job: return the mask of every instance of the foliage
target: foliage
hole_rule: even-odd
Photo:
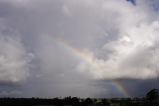
[[[102,98],[93,98],[95,99],[89,98],[83,99],[75,97],[71,97],[71,96],[63,98],[44,99],[38,98],[0,98],[0,106],[47,106],[45,105],[50,106],[159,106],[159,93],[157,89],[152,89],[151,91],[147,93],[145,98],[114,98],[110,99]]]

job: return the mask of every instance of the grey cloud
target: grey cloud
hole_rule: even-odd
[[[14,90],[12,91],[1,91],[0,93],[0,97],[9,97],[7,96],[13,97],[17,96],[18,97],[17,95],[19,95],[20,98],[21,93],[22,95],[21,91]]]
[[[0,50],[1,48],[0,55],[0,73],[1,71],[0,79],[0,83],[19,83],[24,82],[29,73],[29,64],[30,58],[29,54],[28,54],[23,46],[23,45],[19,36],[18,32],[9,27],[4,24],[3,19],[1,23],[0,34]]]

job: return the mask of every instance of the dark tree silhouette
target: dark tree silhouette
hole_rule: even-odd
[[[159,92],[158,89],[153,89],[147,93],[146,97],[148,101],[156,101],[157,100],[159,96]]]
[[[159,106],[159,91],[156,89],[152,89],[151,91],[147,93],[146,97],[142,98],[114,98],[110,99],[102,98],[88,98],[84,99],[75,97],[71,97],[71,96],[63,98],[0,98],[0,106]]]
[[[102,104],[105,106],[110,106],[111,105],[109,101],[105,99],[102,99]]]
[[[93,100],[90,98],[86,98],[84,101],[84,105],[87,106],[91,106],[93,104]]]

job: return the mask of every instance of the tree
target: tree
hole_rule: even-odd
[[[102,104],[105,106],[110,106],[111,104],[109,103],[111,102],[105,99],[102,99]]]
[[[158,89],[153,89],[147,93],[146,97],[148,101],[153,102],[151,101],[156,101],[157,100],[159,96],[159,92]]]
[[[84,101],[84,105],[89,106],[90,105],[91,106],[93,104],[93,100],[90,98],[86,98]]]
[[[77,106],[81,104],[80,103],[79,98],[75,97],[74,98],[73,96],[72,101],[73,106]]]

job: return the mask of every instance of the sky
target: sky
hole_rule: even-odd
[[[153,88],[159,88],[158,82],[159,80],[159,45],[159,0],[0,0],[0,97],[63,97],[67,96],[88,97],[105,97],[109,98],[116,97],[143,97],[147,92]]]

